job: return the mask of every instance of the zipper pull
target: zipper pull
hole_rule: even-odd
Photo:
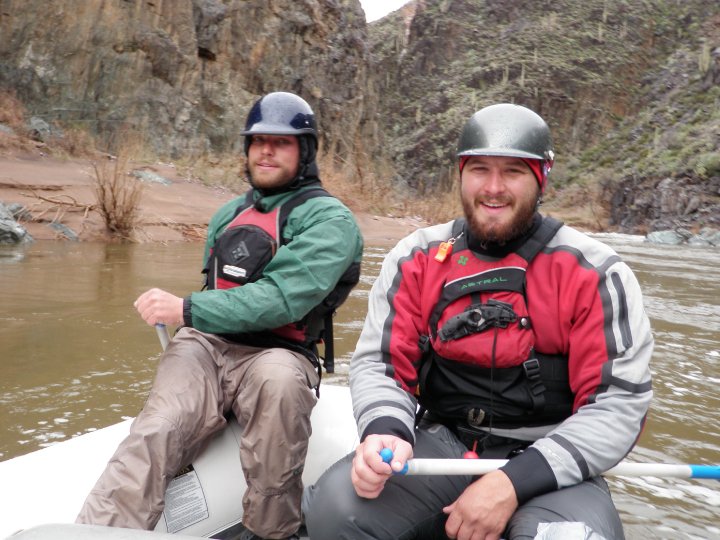
[[[438,248],[438,251],[435,256],[434,259],[439,262],[444,262],[447,257],[452,253],[453,246],[456,241],[464,234],[461,232],[457,237],[451,238],[445,242],[441,242]]]

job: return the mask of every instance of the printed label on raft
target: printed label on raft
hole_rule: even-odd
[[[196,472],[192,470],[176,477],[170,482],[165,495],[165,505],[164,514],[168,533],[174,533],[208,518],[209,514],[206,500]]]

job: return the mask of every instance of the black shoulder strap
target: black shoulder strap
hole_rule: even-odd
[[[322,333],[322,338],[325,344],[325,348],[323,361],[323,365],[328,373],[334,373],[334,349],[333,320],[334,308],[320,316],[319,320],[314,322],[310,321],[317,308],[316,308],[307,315],[304,322],[308,325],[315,325],[320,323],[322,328],[317,330],[318,333]],[[283,231],[290,213],[294,209],[310,199],[320,197],[333,197],[322,186],[318,185],[312,188],[302,191],[297,194],[281,206],[279,218],[280,238],[281,243],[285,244],[285,238]]]
[[[255,190],[256,189],[252,188],[246,192],[244,200],[239,204],[235,211],[233,215],[233,219],[238,216],[241,212],[254,205],[255,201],[254,200],[254,196]]]
[[[517,253],[529,263],[535,258],[555,235],[559,229],[563,226],[563,222],[548,216],[544,216],[540,226],[534,234],[521,246]]]
[[[282,233],[290,214],[294,209],[310,199],[320,197],[334,197],[322,187],[318,186],[301,192],[300,192],[282,205],[280,209],[279,220],[278,222],[280,231],[281,243],[285,244],[285,239]]]
[[[465,231],[466,227],[466,218],[459,218],[454,221],[452,228],[452,237],[457,239],[453,248],[454,251],[464,249],[468,246],[467,245],[468,234],[467,233],[460,235],[461,232]]]

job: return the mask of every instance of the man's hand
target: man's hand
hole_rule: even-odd
[[[445,527],[446,534],[452,539],[465,540],[499,540],[509,520],[517,508],[518,503],[514,488],[508,476],[500,470],[488,473],[467,487],[456,501],[442,510],[449,515]]]
[[[183,299],[160,289],[153,288],[140,295],[134,303],[135,308],[146,323],[152,326],[159,324],[178,326],[183,325]]]
[[[400,472],[405,465],[406,461],[412,457],[413,453],[412,446],[406,441],[398,437],[390,435],[369,435],[356,449],[351,472],[351,479],[356,492],[361,497],[370,499],[378,497],[384,487],[385,483],[394,471]],[[393,458],[390,464],[383,462],[379,452],[384,448],[389,448],[393,453]]]

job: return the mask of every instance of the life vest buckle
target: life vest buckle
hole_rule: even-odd
[[[544,393],[546,389],[542,381],[540,373],[541,370],[539,360],[533,356],[527,360],[522,364],[527,378],[530,382],[530,389],[533,399],[534,408],[540,410],[544,408],[545,402]]]
[[[540,365],[538,359],[533,357],[523,362],[523,368],[528,379],[533,380],[540,378]]]

